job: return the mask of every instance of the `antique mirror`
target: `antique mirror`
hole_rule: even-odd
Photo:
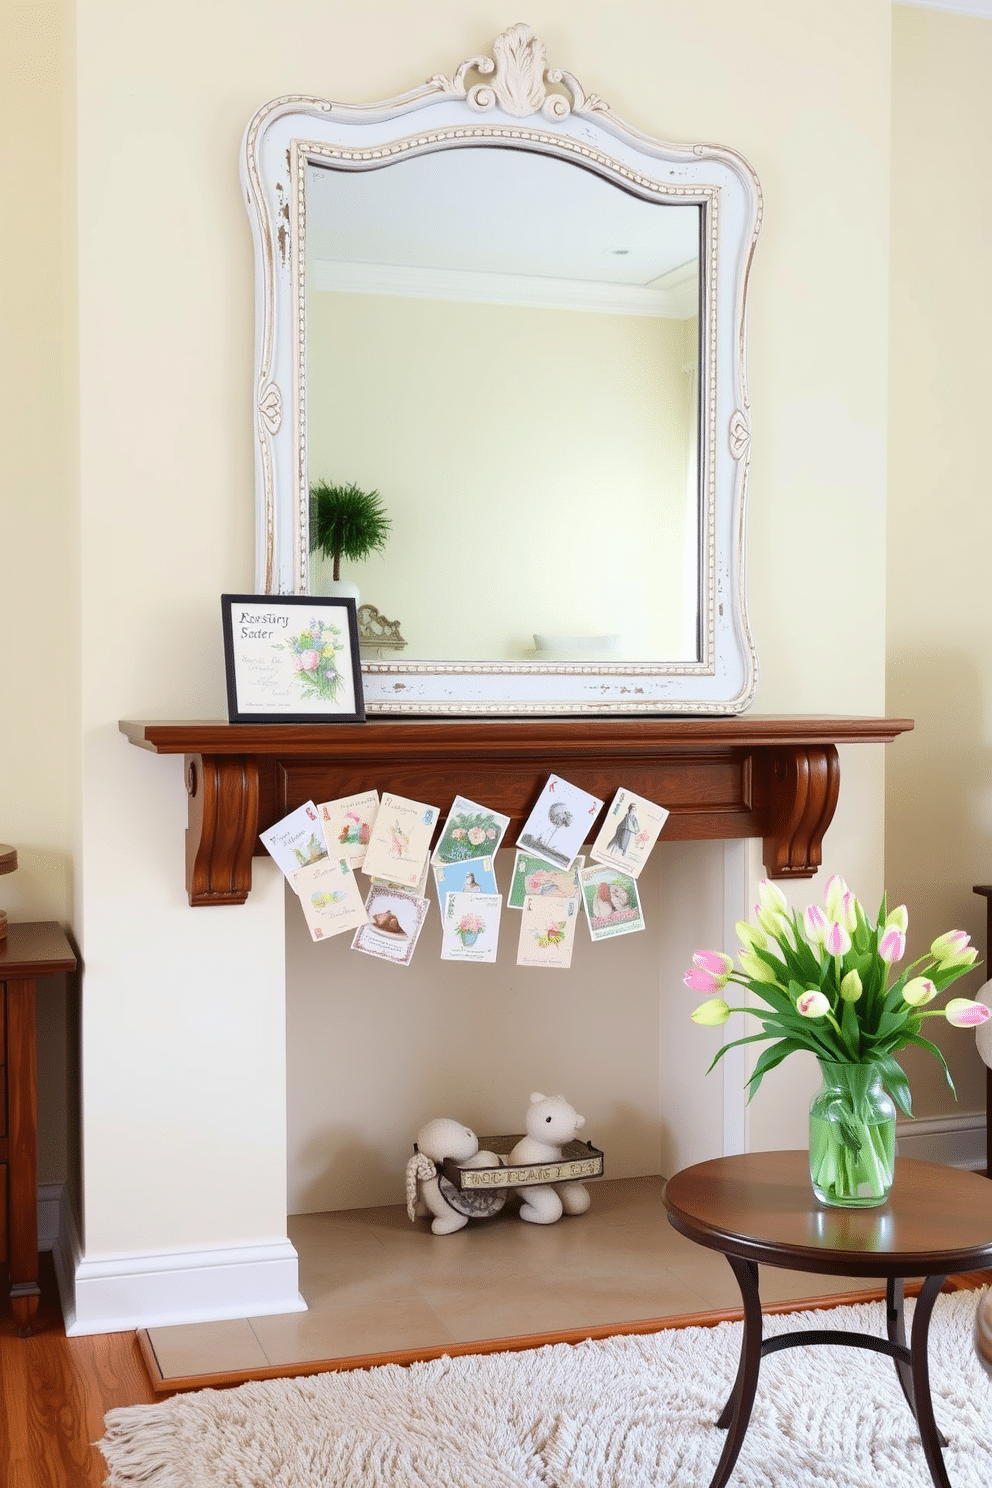
[[[258,593],[317,593],[326,559],[309,551],[310,486],[316,482],[377,492],[391,524],[382,549],[341,569],[360,589],[365,699],[369,714],[716,714],[741,712],[753,699],[757,668],[746,611],[744,517],[750,435],[744,338],[747,274],[760,219],[759,183],[744,159],[726,148],[664,144],[623,123],[605,101],[547,62],[544,46],[521,24],[498,37],[491,50],[397,98],[363,107],[292,95],[266,104],[248,125],[241,170],[256,250],[255,429]]]

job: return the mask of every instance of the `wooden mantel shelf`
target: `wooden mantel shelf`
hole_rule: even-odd
[[[257,834],[310,798],[318,802],[374,788],[429,802],[445,813],[458,793],[512,817],[508,840],[513,840],[549,774],[557,773],[607,801],[620,785],[665,805],[671,813],[663,834],[669,840],[762,837],[766,870],[774,878],[810,878],[820,865],[822,838],[834,814],[839,790],[838,743],[887,743],[914,726],[911,720],[867,717],[745,717],[726,718],[373,720],[364,724],[250,725],[215,722],[121,722],[120,729],[134,745],[157,753],[184,755],[189,805],[186,840],[187,888],[192,905],[241,904],[251,889],[251,856],[264,853]]]

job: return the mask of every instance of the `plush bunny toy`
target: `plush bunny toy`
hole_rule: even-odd
[[[563,1145],[574,1140],[585,1119],[561,1096],[548,1097],[538,1092],[531,1094],[531,1102],[525,1120],[527,1135],[515,1144],[507,1160],[507,1166],[561,1161]],[[558,1220],[562,1214],[577,1215],[585,1212],[590,1206],[590,1194],[581,1182],[567,1181],[551,1185],[525,1186],[520,1191],[523,1201],[520,1211],[520,1218],[532,1223],[549,1224]]]
[[[473,1131],[459,1122],[445,1118],[437,1118],[424,1125],[417,1135],[414,1154],[408,1161],[406,1171],[407,1212],[412,1221],[429,1213],[434,1216],[431,1227],[433,1234],[453,1233],[466,1225],[470,1217],[486,1217],[500,1211],[509,1192],[505,1186],[474,1190],[460,1190],[438,1171],[445,1159],[452,1159],[461,1165],[476,1168],[500,1167],[501,1159],[494,1153],[479,1149],[478,1139]]]

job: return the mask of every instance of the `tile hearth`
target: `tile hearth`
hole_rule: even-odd
[[[365,1364],[423,1356],[514,1338],[543,1341],[582,1331],[646,1331],[640,1325],[733,1310],[741,1303],[737,1284],[724,1258],[688,1242],[670,1227],[661,1200],[661,1177],[596,1182],[588,1214],[545,1227],[522,1223],[510,1205],[499,1215],[448,1236],[432,1236],[426,1220],[411,1224],[402,1206],[291,1216],[287,1227],[300,1259],[300,1289],[309,1306],[306,1312],[148,1330],[147,1352],[157,1388],[167,1390],[194,1383],[232,1383],[256,1373],[341,1366],[347,1361]],[[877,1294],[879,1284],[762,1268],[762,1301],[772,1305],[838,1295]]]

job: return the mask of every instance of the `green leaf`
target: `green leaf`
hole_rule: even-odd
[[[886,1054],[880,1058],[876,1058],[873,1062],[879,1070],[884,1084],[901,1110],[909,1117],[913,1116],[910,1086],[903,1070],[891,1054]]]
[[[714,1057],[706,1073],[710,1073],[724,1055],[731,1049],[740,1045],[766,1040],[770,1035],[763,1033],[742,1037],[722,1045]]]
[[[765,1050],[757,1061],[754,1070],[746,1083],[749,1089],[748,1104],[756,1093],[764,1075],[783,1061],[789,1054],[803,1050],[809,1046],[792,1039],[784,1039]]]
[[[956,1099],[956,1090],[949,1070],[942,1052],[937,1045],[918,1035],[909,1035],[907,1041],[927,1050],[935,1056],[942,1066],[949,1086]]]

